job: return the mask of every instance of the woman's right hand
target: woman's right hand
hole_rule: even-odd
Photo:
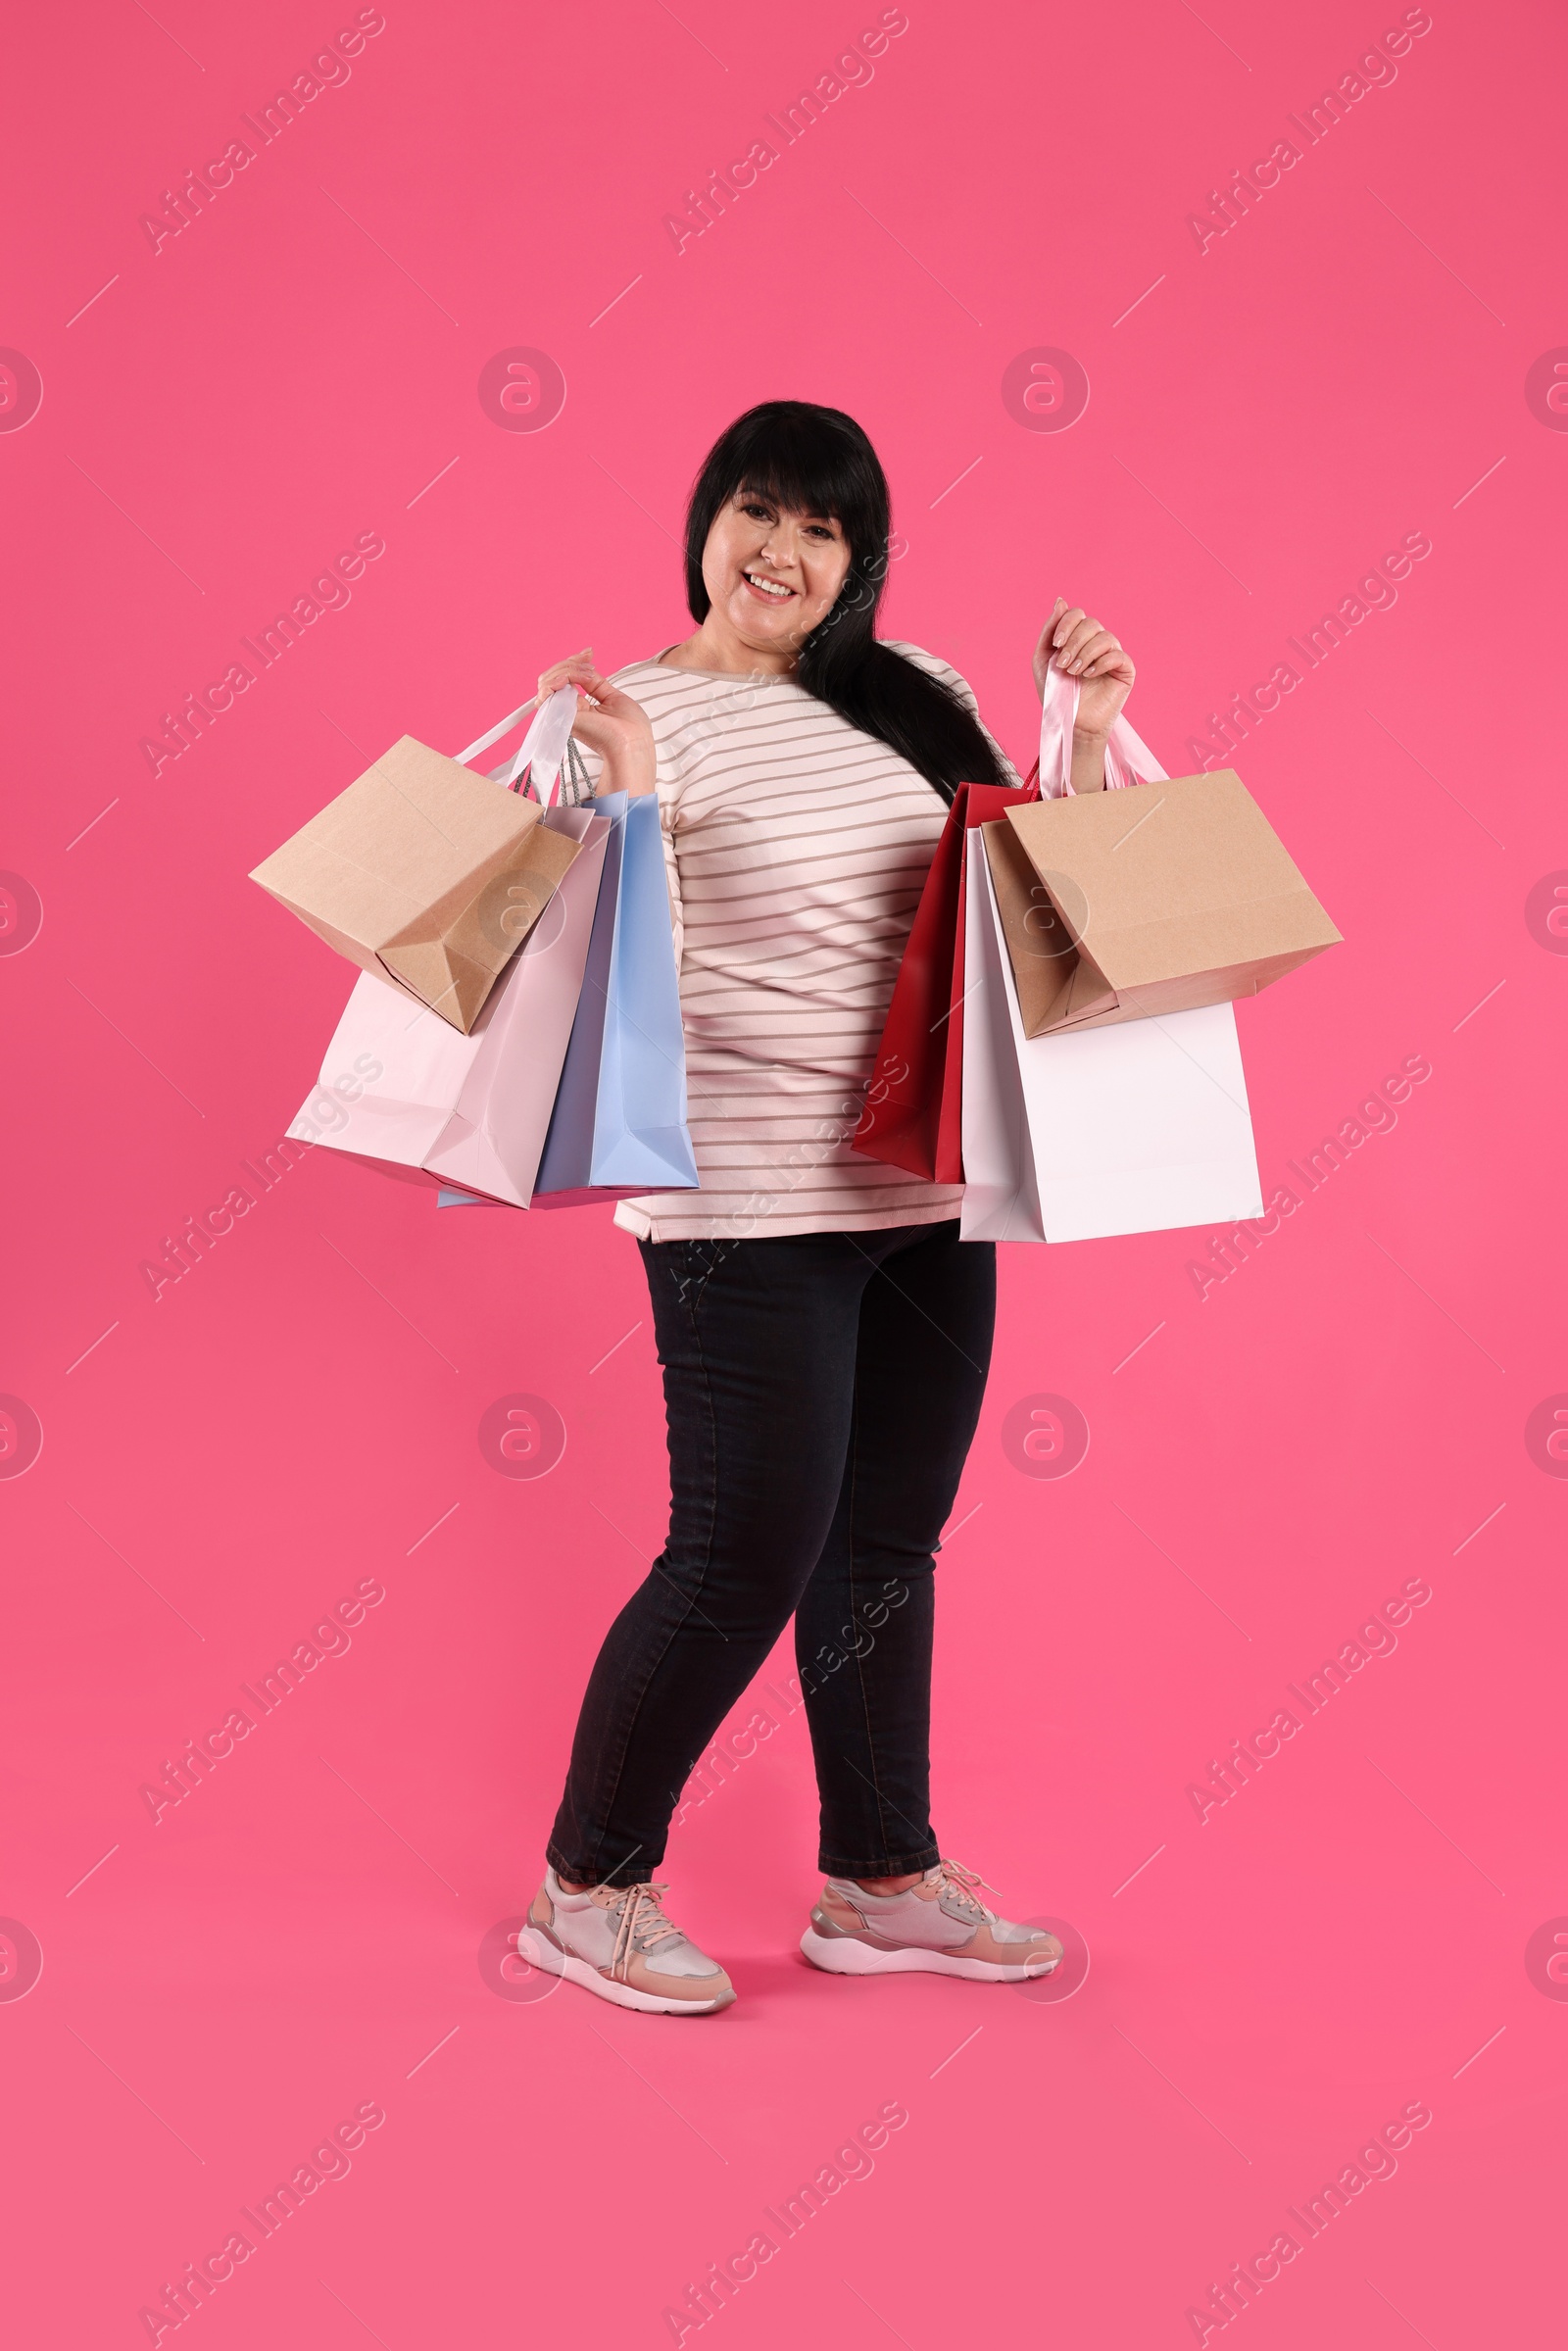
[[[654,791],[656,783],[656,754],[651,722],[641,705],[598,675],[589,647],[551,666],[538,677],[539,702],[564,685],[577,687],[580,697],[572,729],[573,737],[600,756],[604,764],[595,796],[622,790],[635,795]]]

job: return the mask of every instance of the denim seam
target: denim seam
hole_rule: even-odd
[[[860,1880],[868,1878],[901,1876],[913,1871],[924,1872],[941,1859],[940,1847],[933,1841],[924,1847],[902,1854],[881,1854],[873,1858],[866,1856],[846,1860],[823,1853],[819,1855],[819,1866],[826,1875]]]
[[[849,1559],[848,1574],[851,1624],[856,1624],[858,1615],[858,1591],[856,1526],[859,1426],[858,1398],[852,1398],[849,1474],[850,1493],[846,1534]],[[890,1841],[879,1780],[877,1751],[862,1659],[858,1645],[850,1652],[855,1659],[871,1774],[870,1783],[877,1809],[879,1838],[885,1852]]]
[[[690,1307],[695,1331],[696,1319],[708,1283],[715,1269],[715,1261],[710,1256],[710,1261],[704,1264],[692,1298]],[[695,1254],[701,1244],[694,1240],[683,1245]]]
[[[717,1498],[716,1427],[710,1374],[702,1347],[696,1300],[691,1307],[691,1332],[698,1352],[709,1440],[709,1524],[706,1535],[702,1566],[695,1592],[684,1595],[686,1604],[681,1617],[672,1623],[658,1655],[651,1659],[627,1720],[613,1767],[613,1777],[605,1797],[601,1824],[596,1834],[594,1849],[596,1861],[618,1794],[627,1755],[646,1698],[658,1672],[706,1585],[711,1561]],[[672,1803],[678,1799],[679,1789],[673,1791]]]

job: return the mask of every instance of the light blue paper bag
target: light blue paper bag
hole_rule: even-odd
[[[547,1204],[546,1196],[599,1192],[610,1198],[699,1186],[687,1122],[686,1070],[678,986],[658,799],[652,794],[601,796],[593,807],[612,822],[583,986],[535,1190],[538,1204]]]
[[[580,998],[533,1195],[533,1205],[543,1208],[700,1186],[688,1129],[684,1045],[658,796],[616,793],[596,798],[593,808],[612,822]],[[439,1205],[478,1204],[473,1196],[444,1189]]]

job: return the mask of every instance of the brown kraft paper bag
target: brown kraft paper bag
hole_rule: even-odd
[[[1342,939],[1260,809],[1232,769],[1011,807],[1004,820],[982,827],[1027,1037],[1188,1010],[1250,995]]]
[[[251,873],[253,878],[350,961],[399,987],[466,1035],[503,969],[534,926],[578,850],[566,833],[540,825],[542,808],[406,735]]]

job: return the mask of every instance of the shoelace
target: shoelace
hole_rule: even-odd
[[[934,1882],[939,1895],[948,1892],[967,1907],[973,1908],[985,1922],[994,1921],[998,1915],[984,1904],[972,1888],[984,1886],[987,1890],[999,1891],[975,1872],[950,1859],[945,1859],[936,1864]]]
[[[620,1915],[610,1969],[611,1976],[627,1982],[632,1957],[665,1935],[680,1933],[663,1912],[662,1896],[668,1889],[667,1883],[639,1882],[626,1888],[618,1905]]]

